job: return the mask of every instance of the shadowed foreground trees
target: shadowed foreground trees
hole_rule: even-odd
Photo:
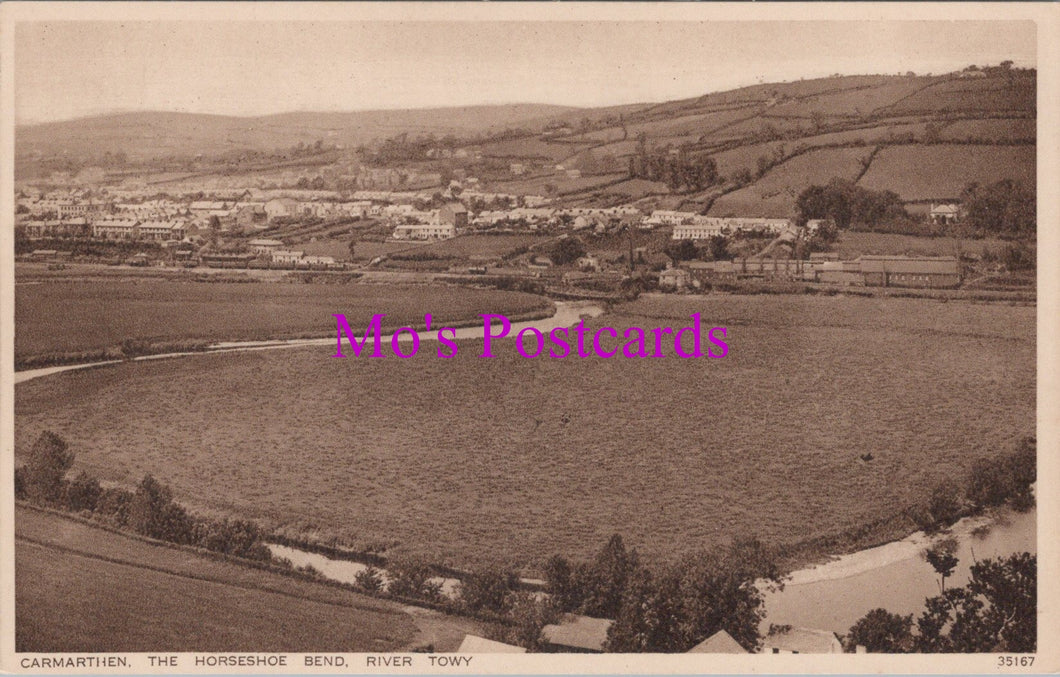
[[[761,644],[758,628],[765,613],[762,597],[756,582],[760,579],[776,582],[781,577],[771,554],[758,540],[738,541],[725,550],[688,557],[676,564],[656,569],[642,564],[635,550],[627,552],[620,536],[615,535],[593,561],[572,565],[560,557],[553,557],[545,568],[548,589],[559,610],[615,620],[608,633],[606,649],[612,652],[684,652],[723,628],[746,649],[753,650]]]
[[[856,645],[863,645],[871,652],[894,653],[1029,653],[1036,652],[1037,586],[1037,556],[1023,551],[1004,558],[983,560],[971,566],[971,581],[966,586],[946,589],[940,594],[925,600],[925,609],[914,624],[911,616],[900,616],[879,608],[871,611],[851,627],[847,640],[847,650],[852,651]],[[940,563],[942,568],[951,571],[956,559]]]

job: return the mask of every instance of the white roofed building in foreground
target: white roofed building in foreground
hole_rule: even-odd
[[[488,639],[473,635],[466,635],[456,652],[460,654],[468,654],[481,653],[485,654],[502,653],[516,654],[527,653],[525,648]]]
[[[689,650],[688,653],[716,653],[739,654],[750,653],[745,649],[728,633],[723,628]]]

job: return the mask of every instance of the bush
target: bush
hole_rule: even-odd
[[[388,592],[394,595],[436,601],[441,598],[441,583],[432,580],[434,575],[428,564],[421,560],[413,558],[393,559],[389,564],[390,582],[388,586]]]
[[[128,524],[129,508],[133,498],[132,492],[119,488],[108,488],[103,490],[96,503],[95,513],[107,519],[117,526],[124,526]]]
[[[141,481],[128,506],[128,525],[139,533],[154,538],[180,544],[190,544],[193,539],[193,525],[185,510],[180,506],[173,502],[171,489],[148,474]]]
[[[62,438],[49,430],[40,435],[31,449],[29,461],[23,468],[23,491],[26,498],[31,501],[42,504],[55,504],[61,501],[64,488],[64,477],[73,464],[74,454],[68,451],[68,445]]]
[[[103,492],[98,480],[82,471],[74,480],[66,486],[64,501],[66,508],[77,513],[83,510],[95,511],[99,500]]]
[[[369,564],[366,568],[358,572],[355,576],[355,584],[367,593],[376,594],[381,593],[384,588],[384,581],[381,570]]]
[[[458,589],[460,603],[473,612],[486,611],[501,614],[507,612],[510,604],[509,596],[517,587],[517,576],[512,571],[492,570],[488,570],[467,575],[461,582]]]
[[[935,525],[939,527],[944,527],[954,523],[959,518],[963,505],[961,490],[959,486],[951,480],[945,480],[934,489],[928,503],[928,510]]]
[[[262,537],[259,527],[254,523],[247,520],[201,520],[195,524],[195,535],[192,540],[200,546],[209,550],[239,557],[262,560],[270,559],[268,548],[262,542]]]
[[[869,612],[851,627],[847,639],[847,648],[851,651],[860,645],[865,647],[868,652],[877,653],[908,653],[912,648],[913,643],[912,628],[912,615],[904,616],[890,613],[880,607]]]
[[[1007,456],[996,459],[980,459],[974,464],[970,475],[967,495],[970,500],[980,507],[989,507],[998,506],[1010,501],[1017,507],[1029,508],[1028,501],[1033,502],[1031,486],[1036,480],[1036,441],[1032,438],[1024,438],[1019,443],[1015,452]]]

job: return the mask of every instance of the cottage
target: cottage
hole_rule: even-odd
[[[665,289],[681,290],[689,286],[691,280],[691,276],[689,272],[681,268],[669,268],[659,273],[659,287]]]
[[[560,623],[547,625],[542,630],[541,635],[548,649],[555,652],[603,653],[609,628],[613,624],[612,620],[595,618],[572,614],[565,614]]]
[[[184,221],[174,220],[150,220],[139,223],[138,236],[140,239],[160,241],[173,240],[179,240],[184,237],[185,229]]]
[[[955,223],[960,219],[960,208],[958,204],[950,204],[931,204],[929,216],[932,223],[939,225],[943,225]]]

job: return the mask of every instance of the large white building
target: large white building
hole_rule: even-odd
[[[399,225],[395,227],[392,237],[396,240],[417,240],[448,239],[456,236],[456,228],[454,224],[440,223],[420,223],[414,224]]]

